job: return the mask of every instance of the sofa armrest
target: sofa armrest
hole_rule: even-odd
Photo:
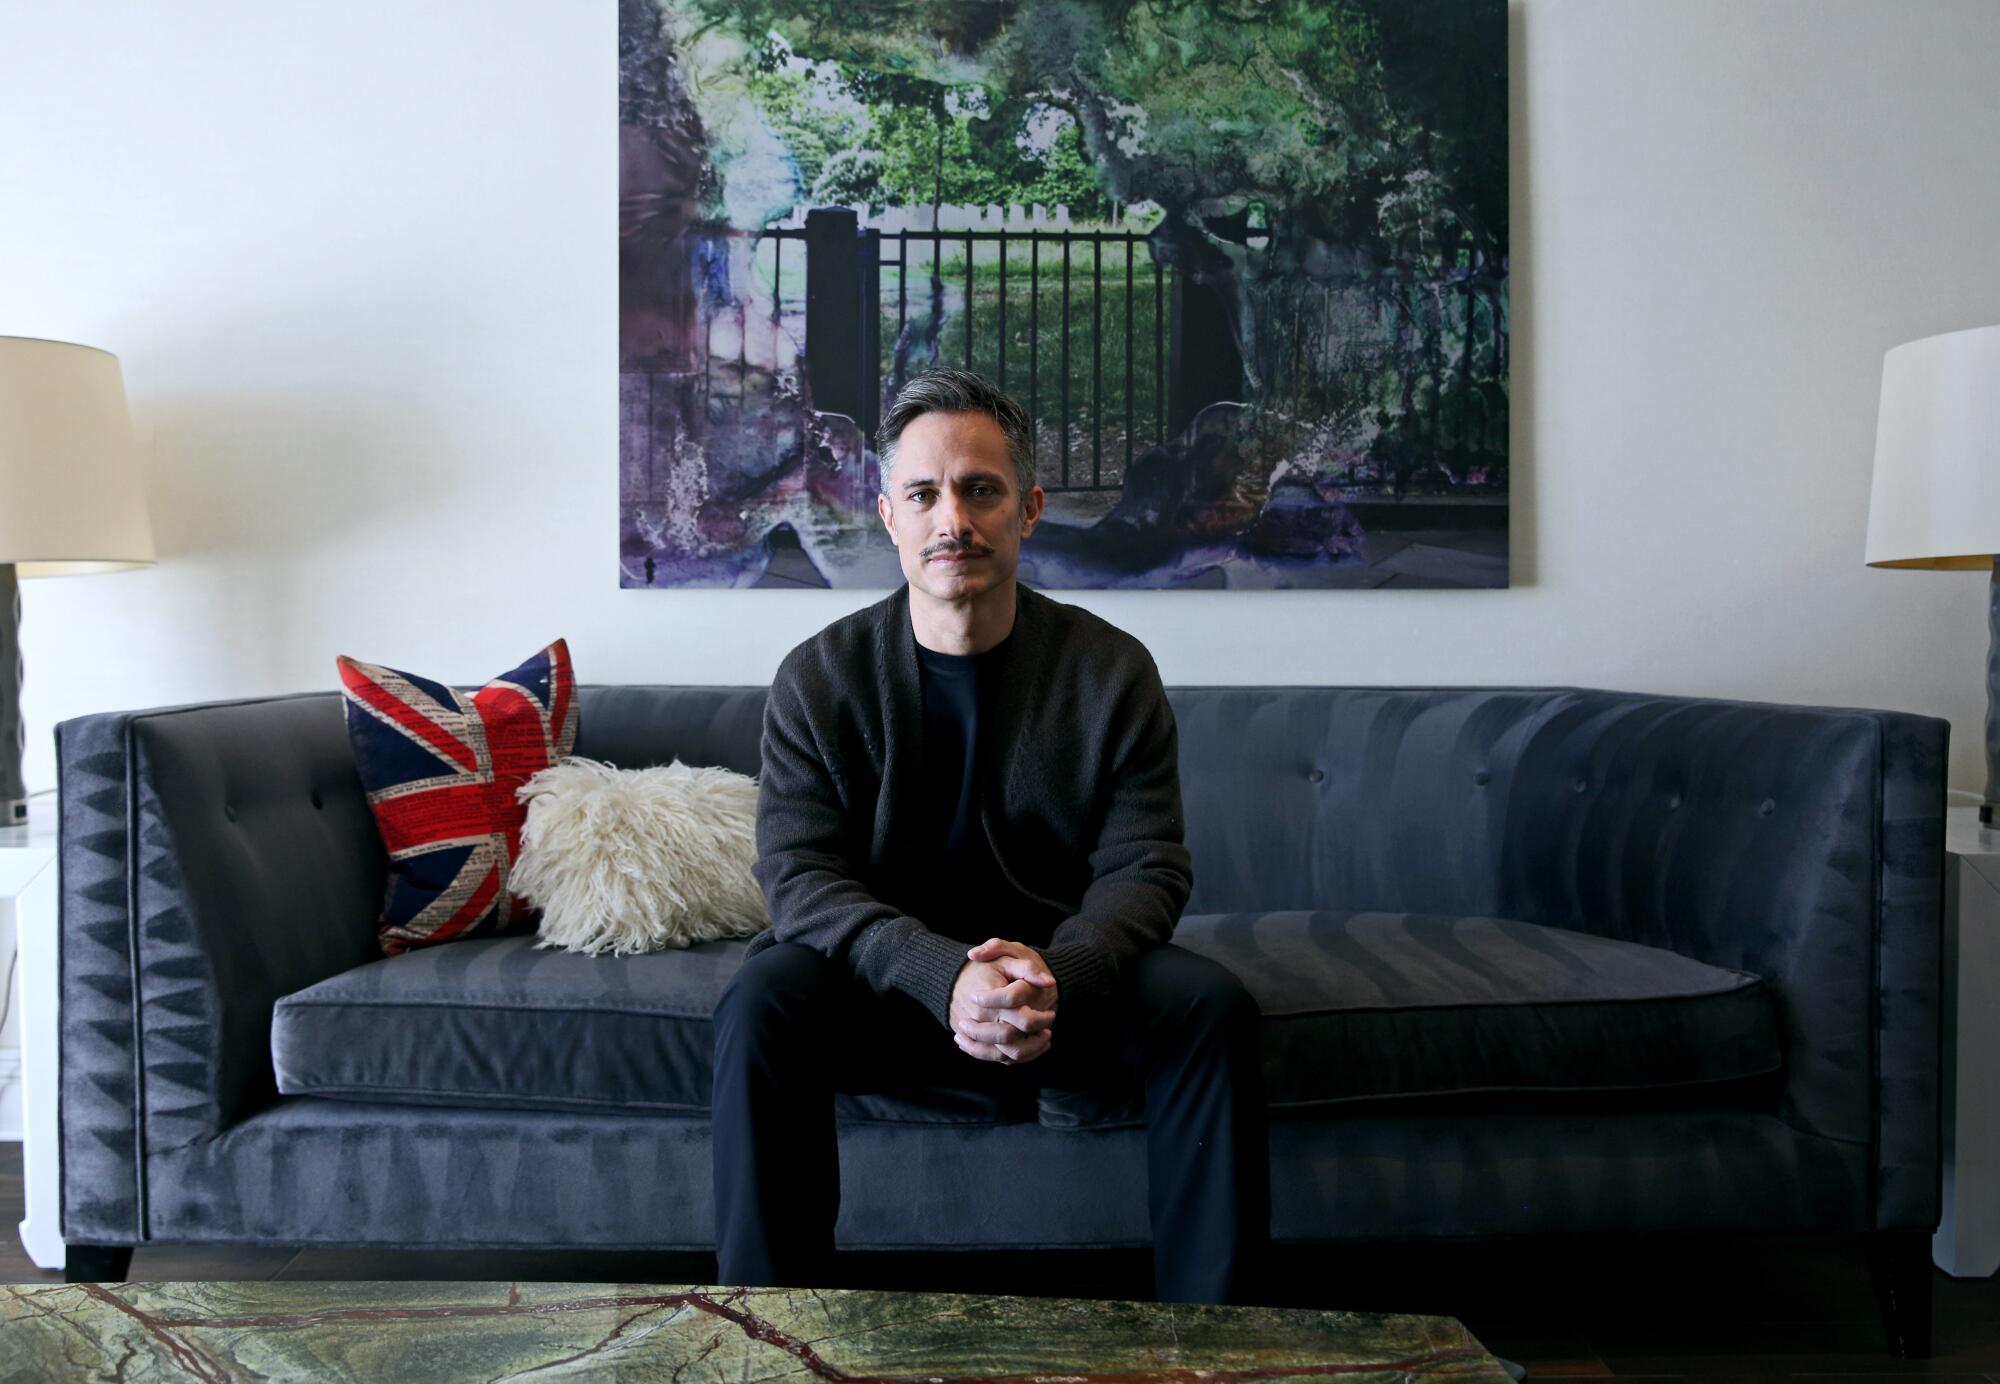
[[[1553,712],[1528,739],[1512,777],[1499,900],[1504,914],[1665,947],[1764,978],[1778,1001],[1787,1075],[1774,1112],[1797,1129],[1856,1149],[1867,1180],[1853,1190],[1873,1228],[1929,1230],[1940,1211],[1940,970],[1948,723],[1938,718],[1883,711],[1596,693]]]
[[[379,956],[373,932],[385,882],[386,859],[351,756],[338,694],[322,693],[85,716],[57,726],[61,884],[59,1109],[65,1238],[82,1243],[131,1244],[145,1237],[145,1158],[213,1137],[275,1093],[270,1050],[271,1011],[277,998]]]
[[[1943,897],[1948,723],[1933,718],[1884,714],[1881,804],[1878,832],[1879,881],[1876,938],[1876,1228],[1934,1231],[1941,1215],[1943,1135],[1940,1090],[1943,1069],[1942,992]],[[1923,1273],[1929,1273],[1927,1246]]]

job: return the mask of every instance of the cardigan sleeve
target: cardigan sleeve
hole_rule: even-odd
[[[1116,987],[1124,970],[1143,953],[1170,940],[1192,888],[1192,859],[1184,844],[1184,820],[1179,778],[1177,726],[1155,664],[1147,653],[1141,672],[1127,682],[1107,733],[1112,745],[1106,785],[1106,807],[1088,857],[1093,876],[1075,913],[1058,923],[1041,954],[1057,980],[1058,1016],[1074,1000],[1092,1006]]]
[[[967,946],[933,931],[879,898],[858,878],[849,812],[843,807],[839,769],[826,753],[799,683],[798,660],[789,656],[776,675],[765,706],[756,819],[757,858],[752,871],[766,901],[775,940],[810,945],[832,958],[845,960],[854,974],[879,995],[895,990],[911,995],[948,1028],[950,998],[959,971],[967,962]]]

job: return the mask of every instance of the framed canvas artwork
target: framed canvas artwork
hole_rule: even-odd
[[[633,587],[802,585],[889,589],[903,578],[877,513],[876,425],[909,375],[937,362],[977,369],[1029,411],[1045,516],[1022,549],[1019,576],[1040,588],[1506,587],[1508,580],[1508,212],[1505,0],[1044,0],[878,5],[821,0],[620,0],[620,584]]]

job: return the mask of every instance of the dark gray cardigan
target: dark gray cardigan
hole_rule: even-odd
[[[1015,624],[996,695],[990,775],[979,785],[981,817],[1003,874],[1014,886],[1021,925],[1000,935],[1037,947],[1058,981],[1058,1013],[1076,1013],[1112,991],[1129,960],[1170,938],[1193,885],[1179,786],[1177,728],[1153,658],[1139,640],[1081,608],[1059,603],[1018,582]],[[908,853],[918,847],[923,702],[906,584],[875,604],[836,621],[786,655],[773,681],[764,718],[754,874],[769,906],[773,925],[753,937],[745,958],[777,942],[799,942],[845,961],[873,991],[909,993],[948,1027],[950,995],[970,944],[937,933],[894,903],[913,875]]]

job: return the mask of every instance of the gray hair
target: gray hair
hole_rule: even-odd
[[[1020,493],[1024,498],[1036,483],[1031,440],[1031,423],[1024,409],[1015,399],[973,371],[938,365],[913,376],[898,393],[879,425],[877,436],[881,493],[888,496],[901,434],[913,420],[927,413],[981,412],[993,418],[1005,434],[1009,458],[1015,470]]]

